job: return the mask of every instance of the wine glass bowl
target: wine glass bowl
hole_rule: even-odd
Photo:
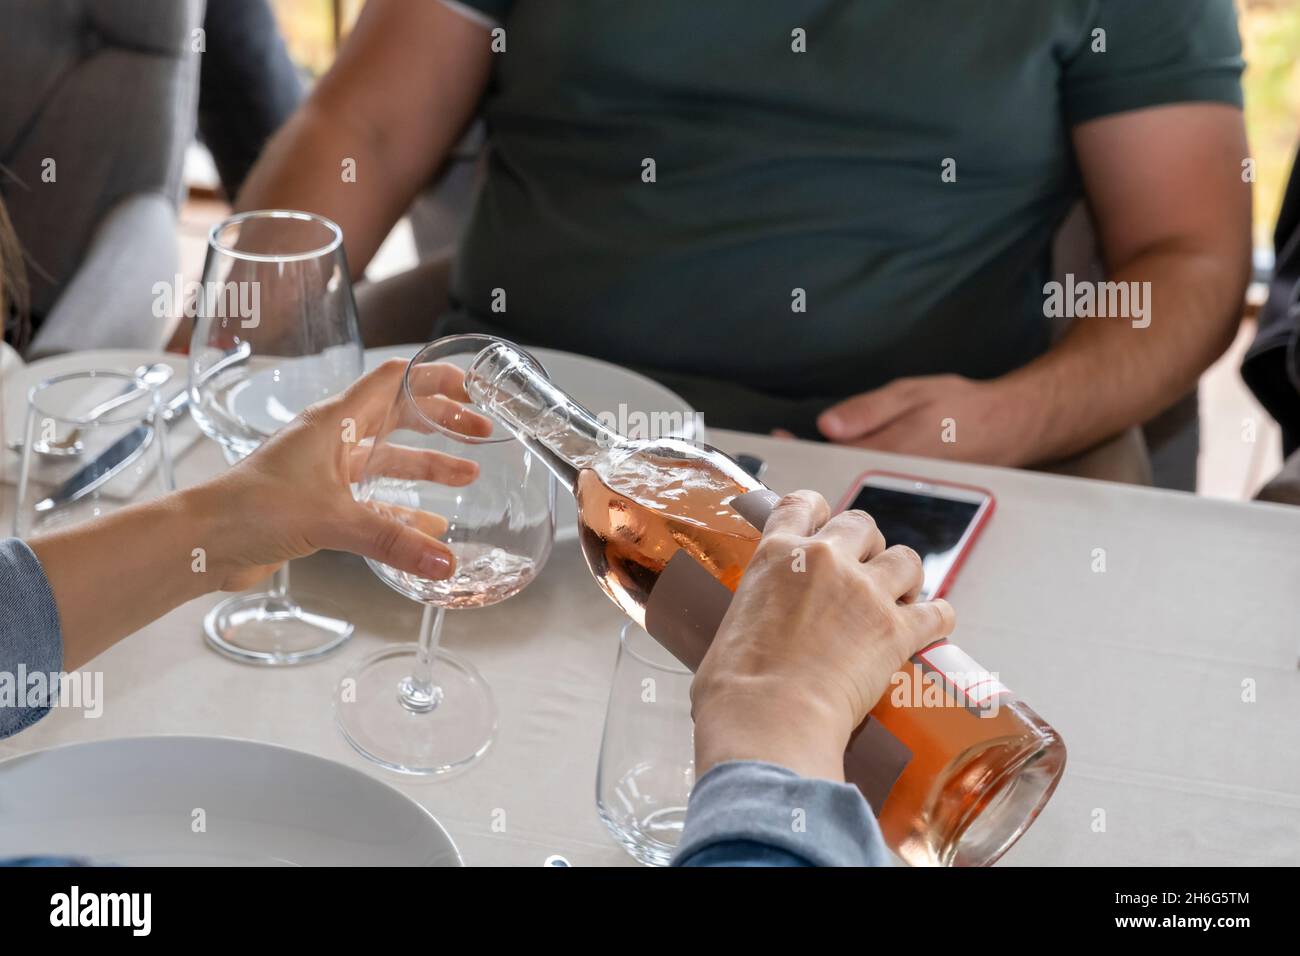
[[[353,298],[339,226],[321,217],[292,211],[272,210],[240,214],[212,228],[204,274],[195,303],[196,321],[190,356],[192,414],[203,433],[219,443],[231,464],[244,458],[309,405],[343,391],[362,373],[363,363]]]
[[[622,627],[606,712],[596,779],[597,814],[618,843],[643,865],[667,866],[684,829],[690,792],[694,784],[694,745],[690,693],[693,674],[639,626],[630,620]]]
[[[247,339],[239,339],[230,350],[210,348],[197,352],[190,361],[203,384],[192,388],[192,415],[203,433],[220,445],[229,465],[244,459],[281,428],[289,424],[308,406],[345,390],[361,372],[360,349],[349,343],[329,347],[316,355],[292,356],[256,354]]]
[[[486,607],[514,595],[533,579],[548,555],[553,537],[553,485],[537,475],[542,470],[508,431],[488,416],[474,409],[463,389],[463,367],[442,351],[457,346],[448,343],[423,361],[418,355],[405,372],[397,402],[367,461],[355,496],[359,501],[439,538],[448,545],[456,559],[455,572],[447,579],[429,579],[366,559],[373,572],[393,589],[414,600],[447,608]]]
[[[537,576],[550,553],[554,532],[555,483],[551,474],[490,414],[474,406],[464,388],[464,369],[492,337],[461,334],[434,342],[412,358],[380,432],[376,435],[355,490],[357,500],[445,544],[456,562],[449,577],[427,577],[366,559],[376,576],[399,594],[426,605],[419,643],[381,650],[342,679],[335,714],[345,738],[364,756],[393,770],[426,776],[462,770],[485,753],[496,731],[496,708],[486,683],[470,663],[438,646],[445,610],[488,607],[517,594]]]

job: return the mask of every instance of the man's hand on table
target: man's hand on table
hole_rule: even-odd
[[[830,519],[826,500],[814,492],[803,491],[784,497],[767,521],[763,538],[692,685],[697,774],[702,776],[714,765],[731,760],[755,760],[778,764],[807,777],[843,781],[843,752],[853,731],[885,692],[890,679],[912,654],[951,633],[956,620],[946,601],[915,602],[924,578],[916,552],[903,546],[887,547],[873,520],[861,511],[844,512]]]
[[[887,451],[1010,466],[1036,464],[1072,456],[1160,413],[1195,386],[1200,374],[1229,346],[1239,325],[1243,295],[1251,274],[1251,180],[1241,175],[1241,162],[1250,154],[1241,109],[1233,104],[1197,102],[1132,110],[1079,123],[1070,131],[1109,283],[1129,286],[1143,297],[1140,316],[1133,297],[1128,312],[1106,318],[1077,319],[1047,352],[1004,377],[982,383],[950,375],[902,379],[840,403],[821,415],[819,429],[831,441]],[[954,424],[956,441],[944,441],[945,421]]]
[[[1038,404],[1018,394],[1013,386],[1001,380],[977,381],[952,374],[898,379],[880,388],[851,397],[821,413],[817,427],[832,442],[894,453],[1007,466],[1018,466],[1035,463],[1035,437],[1040,427]]]

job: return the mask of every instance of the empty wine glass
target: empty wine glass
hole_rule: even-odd
[[[190,351],[191,412],[204,434],[217,441],[231,464],[242,459],[311,404],[344,390],[363,373],[363,356],[352,289],[339,227],[325,218],[302,212],[275,210],[240,214],[212,228]],[[205,636],[213,648],[240,661],[272,665],[296,664],[334,651],[352,635],[352,626],[332,602],[317,596],[290,593],[288,564],[277,571],[268,592],[233,597],[216,606],[204,619]]]
[[[355,493],[358,500],[446,542],[457,561],[453,575],[445,580],[426,579],[367,559],[374,573],[394,590],[425,605],[418,643],[385,648],[348,673],[337,688],[336,719],[347,740],[364,756],[394,771],[424,775],[444,774],[464,768],[486,753],[496,731],[496,707],[489,688],[472,664],[439,646],[446,609],[493,606],[519,592],[540,573],[553,542],[555,489],[554,477],[497,420],[471,404],[464,388],[464,369],[483,348],[499,340],[483,335],[457,335],[429,344],[412,359],[381,431],[376,436]]]

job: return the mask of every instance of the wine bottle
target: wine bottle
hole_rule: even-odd
[[[592,573],[608,597],[692,670],[699,665],[758,544],[762,525],[779,497],[723,453],[703,444],[674,439],[628,439],[616,433],[547,379],[536,362],[511,343],[500,342],[483,349],[466,370],[466,386],[472,400],[502,421],[573,493],[577,499],[581,548]],[[1065,746],[1059,735],[997,679],[946,639],[915,655],[852,738],[845,755],[845,779],[858,786],[875,811],[887,845],[912,865],[988,865],[1000,857],[1030,825],[1052,794],[1065,766]]]

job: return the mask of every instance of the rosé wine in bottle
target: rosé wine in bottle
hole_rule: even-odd
[[[577,499],[581,547],[592,574],[609,597],[690,668],[697,668],[758,544],[762,525],[778,497],[723,453],[701,444],[676,439],[634,440],[617,435],[548,380],[525,354],[503,341],[486,347],[469,366],[465,384],[473,401],[494,414],[572,491]],[[1058,734],[995,678],[950,642],[944,640],[915,655],[854,735],[845,754],[845,777],[860,788],[876,813],[886,844],[912,865],[991,865],[1029,826],[1050,797],[1065,767],[1065,746]]]

